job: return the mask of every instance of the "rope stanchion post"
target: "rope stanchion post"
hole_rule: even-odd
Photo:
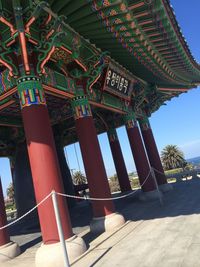
[[[62,193],[56,192],[56,194],[64,197],[79,199],[85,200],[96,201],[105,201],[105,200],[109,201],[122,199],[130,196],[133,195],[138,192],[150,177],[151,172],[150,170],[147,176],[143,182],[140,186],[140,188],[139,188],[134,191],[121,196],[108,198],[98,198],[83,196],[85,197],[70,195]]]
[[[64,197],[70,198],[79,199],[90,201],[106,201],[104,200],[110,201],[122,199],[128,197],[137,193],[151,176],[149,175],[152,174],[150,170],[146,178],[140,186],[141,188],[136,189],[136,190],[121,196],[108,198],[101,198],[89,197],[86,195],[83,197],[79,196],[71,195],[66,194],[53,191],[50,193],[35,206],[33,208],[23,215],[15,220],[1,227],[0,226],[0,231],[13,225],[20,221],[31,213],[41,205],[50,197],[52,196],[53,203],[55,206],[54,205],[55,214],[55,216],[58,209],[57,200],[55,196],[53,198],[53,195],[58,195]],[[155,175],[154,176],[152,175],[153,176],[155,180],[156,186],[159,192],[158,186],[156,182]],[[59,211],[58,214],[58,215],[60,219]],[[56,223],[57,221],[57,216],[56,218]],[[61,224],[60,222],[59,225]],[[55,197],[55,201],[54,199]],[[61,227],[62,229],[62,226]]]
[[[65,242],[62,226],[60,216],[58,205],[56,193],[55,191],[52,191],[52,199],[55,215],[58,231],[60,242],[63,250],[64,262],[64,267],[70,267],[69,260],[67,252],[66,244]]]
[[[163,199],[160,191],[158,185],[155,174],[154,169],[153,167],[149,167],[152,168],[150,170],[152,177],[154,180],[156,186],[157,192],[158,190],[159,200],[162,207],[164,203],[163,204]]]

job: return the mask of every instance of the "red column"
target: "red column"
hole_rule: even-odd
[[[36,199],[37,204],[53,190],[57,192],[63,192],[63,186],[61,180],[61,176],[51,127],[47,108],[41,84],[38,77],[29,77],[18,80],[18,90],[20,98],[20,102],[22,110],[22,114],[29,157],[33,181]],[[59,242],[59,238],[55,218],[52,202],[52,198],[48,198],[43,204],[38,207],[38,211],[39,217],[43,240],[44,244],[49,244]],[[65,199],[61,197],[58,197],[58,202],[65,239],[69,238],[73,235],[72,231],[71,224]]]
[[[102,157],[101,152],[93,119],[88,101],[86,96],[80,94],[72,100],[72,106],[74,110],[75,114],[75,126],[79,141],[85,169],[89,188],[91,197],[100,198],[111,198],[111,195],[107,177]],[[93,201],[92,204],[93,209],[94,217],[103,217],[112,213],[116,211],[115,210],[114,205],[112,201]]]
[[[118,138],[117,133],[115,129],[110,129],[107,134],[108,134],[108,137],[112,154],[116,170],[120,187],[122,193],[123,192],[130,191],[131,189],[130,181],[128,175],[124,160],[120,145]]]
[[[158,185],[166,184],[167,182],[166,177],[164,173],[163,167],[161,161],[157,148],[153,134],[147,117],[143,119],[139,120],[139,122],[143,139],[146,149],[151,166],[156,170],[158,170],[159,171],[155,171],[156,178],[158,183]]]
[[[130,116],[126,116],[125,119],[126,124],[126,128],[131,148],[135,164],[139,179],[141,186],[144,182],[144,181],[149,174],[150,170],[150,168],[145,150],[143,144],[141,136],[138,127],[137,122],[132,120]],[[152,191],[156,189],[155,183],[152,177],[150,176],[142,187],[142,190],[145,192]]]
[[[5,206],[3,194],[1,179],[0,180],[0,228],[7,224],[7,220]],[[0,230],[0,246],[2,246],[10,242],[10,239],[8,233],[7,228],[6,228],[2,230]]]

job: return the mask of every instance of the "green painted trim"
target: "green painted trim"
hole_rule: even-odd
[[[125,124],[126,124],[130,121],[132,121],[136,120],[136,116],[134,111],[130,111],[130,112],[124,115],[123,118]]]

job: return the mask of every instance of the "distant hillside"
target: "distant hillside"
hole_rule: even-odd
[[[200,155],[199,157],[191,158],[192,159],[187,159],[187,163],[188,162],[192,164],[196,167],[200,167]]]

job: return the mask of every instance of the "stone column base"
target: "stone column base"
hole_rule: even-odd
[[[14,258],[20,254],[20,249],[17,243],[11,241],[11,242],[8,243],[2,246],[0,246],[0,263],[10,260]]]
[[[139,200],[143,201],[156,200],[160,199],[160,196],[162,199],[163,195],[162,192],[158,192],[158,190],[155,190],[147,192],[142,192],[139,196]]]
[[[167,183],[165,184],[159,185],[159,190],[164,193],[165,192],[167,192],[173,190],[173,186],[171,184]]]
[[[116,229],[123,225],[125,223],[125,219],[124,218],[121,214],[117,213],[112,213],[112,214],[102,217],[94,217],[90,224],[90,228],[91,232],[96,233],[98,233],[106,231],[111,231]]]
[[[64,259],[63,254],[62,247],[60,242],[51,244],[48,245],[42,244],[40,248],[38,249],[36,253],[35,264],[36,267],[59,267],[64,266]],[[66,240],[66,245],[68,257],[70,262],[74,261],[75,259],[85,252],[87,248],[83,239],[75,235],[70,238]]]

